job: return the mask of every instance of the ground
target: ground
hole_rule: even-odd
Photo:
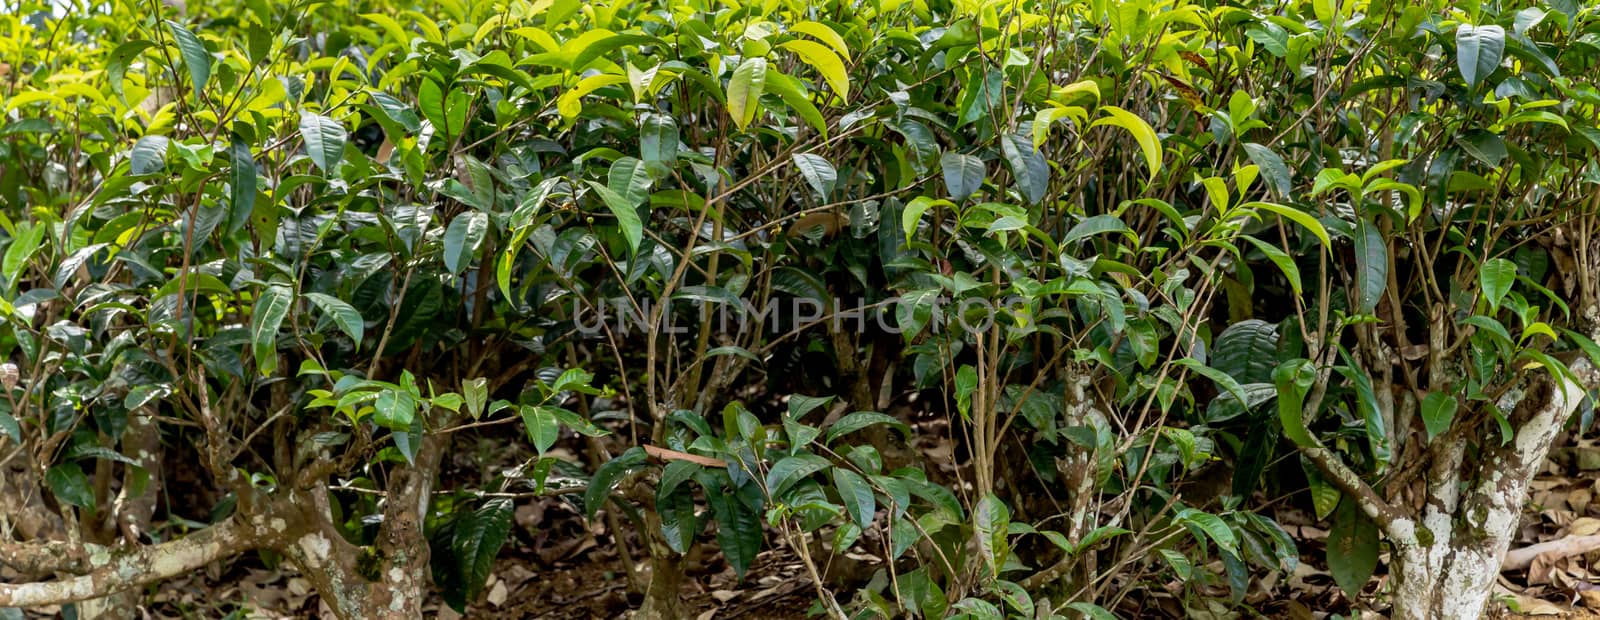
[[[621,562],[604,520],[586,524],[573,495],[520,500],[515,515],[514,537],[500,556],[482,596],[465,610],[470,618],[594,619],[623,617],[640,599],[628,592]],[[249,556],[150,588],[144,595],[139,615],[144,618],[331,618],[304,579],[268,558]],[[800,561],[786,548],[767,548],[742,581],[713,549],[690,556],[684,599],[694,618],[803,619],[815,596]],[[1378,599],[1370,595],[1382,589],[1382,574],[1366,587],[1367,598],[1353,602],[1334,584],[1323,558],[1327,532],[1285,501],[1274,516],[1299,543],[1303,559],[1294,574],[1259,575],[1244,603],[1269,618],[1318,619],[1337,613],[1345,617],[1382,618]],[[1565,437],[1534,484],[1516,547],[1600,533],[1600,440]],[[1566,557],[1538,557],[1528,569],[1506,572],[1497,586],[1497,617],[1539,620],[1600,618],[1600,551]],[[1134,614],[1145,618],[1164,610],[1167,617],[1193,616],[1197,611],[1181,607],[1174,601],[1143,600]],[[437,598],[429,606],[430,613],[445,619],[460,617]],[[1255,615],[1213,604],[1215,618],[1247,618]],[[456,451],[457,458],[480,458],[492,446]],[[932,444],[916,446],[925,452],[940,453],[950,446]],[[1214,593],[1219,602],[1227,599],[1225,590]],[[630,549],[640,549],[630,533]],[[1157,588],[1149,598],[1164,598]],[[46,616],[57,610],[38,610]]]

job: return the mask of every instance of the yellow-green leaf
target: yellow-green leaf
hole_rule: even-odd
[[[1291,220],[1313,233],[1322,243],[1325,248],[1331,248],[1331,242],[1328,234],[1322,224],[1309,214],[1292,207],[1265,202],[1253,202],[1242,205],[1241,208],[1249,210],[1263,210],[1271,212]]]
[[[754,118],[764,89],[767,66],[767,61],[762,58],[746,58],[734,71],[727,88],[727,105],[729,112],[739,129],[744,130]]]
[[[791,26],[790,30],[808,35],[826,44],[848,61],[851,56],[847,41],[832,28],[824,24],[813,21],[804,21]]]
[[[587,77],[579,81],[578,85],[572,89],[562,94],[558,100],[557,107],[563,117],[570,120],[577,117],[582,108],[581,98],[603,87],[627,82],[627,78],[621,75],[607,74],[599,74]]]
[[[1107,116],[1094,122],[1092,126],[1113,125],[1123,128],[1132,134],[1142,151],[1151,179],[1158,173],[1162,165],[1162,157],[1160,139],[1151,126],[1142,118],[1116,106],[1106,106],[1102,108]]]
[[[807,64],[816,69],[834,92],[842,99],[848,97],[849,85],[847,71],[839,56],[821,44],[807,40],[790,40],[778,46],[795,53]]]

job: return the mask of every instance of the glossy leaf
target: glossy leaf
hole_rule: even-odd
[[[444,261],[447,272],[457,276],[471,264],[483,241],[489,225],[488,214],[476,211],[469,211],[460,214],[451,221],[444,234]]]
[[[1149,177],[1153,180],[1162,167],[1162,156],[1160,140],[1154,129],[1142,118],[1117,106],[1101,106],[1107,116],[1093,122],[1092,126],[1111,125],[1119,127],[1127,131],[1133,136],[1143,155]]]
[[[1485,300],[1489,307],[1491,312],[1497,312],[1501,302],[1509,292],[1515,281],[1518,269],[1515,263],[1507,259],[1501,258],[1494,258],[1485,261],[1479,272],[1479,283],[1482,288]]]
[[[822,200],[826,201],[833,191],[837,178],[837,173],[832,165],[824,158],[818,155],[806,153],[797,153],[791,157],[794,164],[808,184],[818,195]]]
[[[263,376],[270,376],[276,370],[278,358],[276,348],[278,331],[288,313],[294,297],[293,293],[288,287],[273,285],[263,289],[253,308],[250,330],[251,343],[258,370]]]
[[[1367,219],[1357,220],[1354,242],[1356,261],[1356,288],[1358,307],[1363,314],[1373,314],[1388,286],[1388,277],[1390,260],[1388,247],[1383,235],[1375,223]]]
[[[1458,407],[1458,402],[1455,396],[1448,392],[1429,392],[1420,405],[1421,414],[1429,442],[1450,428]]]
[[[643,448],[633,447],[600,466],[591,477],[584,494],[584,507],[586,517],[592,521],[601,506],[626,473],[644,464],[647,456]]]
[[[326,174],[331,174],[342,159],[347,135],[343,127],[331,119],[317,114],[302,111],[299,126],[301,136],[304,141],[307,152],[314,164]]]
[[[212,56],[195,34],[183,25],[167,19],[165,23],[179,49],[180,55],[188,72],[194,101],[199,102],[212,73]]]
[[[845,505],[846,510],[857,525],[864,529],[869,528],[876,508],[873,491],[867,481],[858,474],[849,470],[840,468],[833,468],[832,474],[840,496]]]
[[[321,293],[305,293],[305,298],[309,300],[343,332],[350,337],[355,346],[359,350],[364,331],[364,320],[358,311],[348,303],[335,297]]]
[[[1505,50],[1505,30],[1497,25],[1474,26],[1467,24],[1461,24],[1456,31],[1457,55],[1457,64],[1463,78],[1470,87],[1475,87],[1498,68]]]
[[[742,130],[747,128],[754,119],[759,105],[759,100],[765,89],[767,62],[762,58],[745,58],[734,71],[727,87],[727,104],[729,112],[738,128]]]

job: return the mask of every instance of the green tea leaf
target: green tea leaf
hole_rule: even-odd
[[[755,117],[759,104],[759,100],[764,91],[768,61],[762,58],[745,58],[734,71],[727,87],[727,105],[729,112],[738,128],[742,130],[746,129]]]
[[[129,173],[133,175],[144,175],[162,171],[165,167],[169,141],[168,137],[152,135],[140,138],[135,144],[130,153],[130,166]]]
[[[807,153],[797,153],[792,156],[792,160],[806,181],[822,200],[826,201],[833,191],[837,176],[835,169],[826,159],[818,155]]]
[[[1328,536],[1327,555],[1329,568],[1337,584],[1352,598],[1358,597],[1376,569],[1378,557],[1379,533],[1376,524],[1359,508],[1356,498],[1346,497],[1335,512],[1333,524]]]
[[[1474,88],[1499,67],[1505,50],[1505,33],[1503,28],[1497,25],[1475,26],[1463,24],[1458,27],[1456,34],[1457,50],[1457,65],[1469,88]]]
[[[237,135],[233,135],[229,147],[230,165],[230,194],[229,215],[227,231],[232,234],[242,228],[254,211],[257,193],[257,169],[249,145]]]
[[[635,446],[600,466],[591,478],[584,494],[585,517],[592,521],[601,506],[625,474],[645,463],[647,455],[643,448]]]
[[[253,309],[250,333],[253,352],[259,372],[264,376],[270,376],[276,370],[278,358],[276,348],[278,331],[288,313],[294,297],[293,292],[287,287],[279,285],[272,285],[264,288]]]
[[[951,151],[941,155],[941,166],[947,191],[952,200],[961,201],[971,196],[981,188],[986,176],[986,170],[982,160],[974,156]]]
[[[484,239],[489,223],[488,215],[478,211],[467,211],[456,216],[449,225],[444,236],[444,261],[447,271],[453,275],[458,275],[471,264]]]
[[[308,293],[303,295],[309,300],[322,312],[333,321],[340,330],[350,337],[358,350],[364,331],[364,320],[359,312],[349,304],[332,296],[320,293]]]
[[[559,437],[560,425],[553,409],[545,406],[521,406],[519,410],[530,440],[539,456],[543,456]]]
[[[774,464],[768,473],[766,480],[766,488],[768,493],[775,498],[780,496],[793,485],[809,476],[830,466],[829,461],[822,457],[809,454],[798,454],[785,457]]]
[[[191,78],[193,100],[198,103],[211,75],[212,57],[198,37],[184,26],[171,20],[166,20],[165,23],[179,49],[180,55]]]
[[[67,504],[90,510],[94,509],[96,504],[93,490],[89,480],[78,464],[69,462],[50,467],[46,473],[46,481],[56,498]]]
[[[852,471],[841,468],[834,468],[832,472],[836,487],[847,511],[858,525],[863,529],[869,528],[876,509],[874,494],[870,486],[864,478]]]
[[[1389,259],[1389,250],[1382,233],[1374,222],[1366,218],[1357,219],[1354,242],[1357,265],[1356,271],[1358,308],[1362,314],[1373,314],[1388,285]]]
[[[299,129],[308,153],[314,164],[326,174],[332,174],[342,159],[347,135],[345,129],[336,121],[314,113],[301,112]]]
[[[1509,292],[1515,280],[1517,273],[1517,265],[1510,260],[1502,258],[1494,258],[1485,261],[1479,272],[1479,281],[1486,301],[1489,306],[1491,313],[1498,311],[1499,304]]]
[[[507,498],[494,498],[486,500],[476,509],[462,515],[454,524],[450,550],[461,579],[462,597],[466,602],[476,600],[486,583],[495,559],[509,536],[513,519],[513,502]]]
[[[630,254],[636,254],[643,238],[643,225],[638,213],[638,208],[636,204],[630,204],[626,198],[616,193],[606,186],[593,181],[586,181],[592,190],[601,197],[602,201],[616,218],[619,226],[629,246]]]
[[[1449,393],[1434,391],[1426,396],[1421,404],[1421,413],[1429,442],[1450,428],[1457,410],[1458,402],[1455,396]]]

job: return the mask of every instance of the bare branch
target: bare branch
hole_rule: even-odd
[[[25,550],[23,555],[38,560],[48,554],[58,554],[66,560],[59,565],[65,569],[86,569],[83,575],[60,580],[17,584],[0,584],[0,607],[32,607],[63,604],[101,597],[139,587],[195,570],[213,562],[260,548],[274,546],[282,540],[289,524],[279,521],[283,531],[242,524],[232,518],[220,524],[156,546],[114,549],[96,545],[73,545],[69,543],[50,543],[30,548],[26,545],[11,546],[12,551]]]

